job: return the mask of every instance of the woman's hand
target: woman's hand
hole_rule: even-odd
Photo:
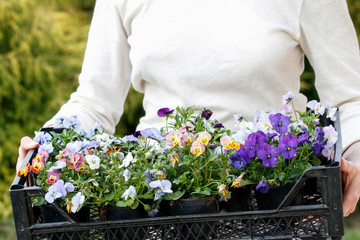
[[[349,215],[355,211],[360,195],[360,142],[356,142],[347,149],[343,155],[343,158],[341,162],[341,168],[343,188],[343,213],[345,217]]]
[[[24,160],[27,153],[30,149],[34,149],[38,147],[38,143],[33,140],[29,137],[26,136],[21,139],[21,141],[19,149],[19,154],[16,166],[16,172],[17,172],[21,169],[19,169]]]

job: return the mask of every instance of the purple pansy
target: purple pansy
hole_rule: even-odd
[[[48,203],[53,203],[55,199],[62,197],[65,197],[67,193],[66,194],[66,190],[64,186],[64,181],[62,180],[58,180],[57,182],[49,187],[48,191],[45,195],[45,198]]]
[[[45,143],[46,143],[52,139],[52,137],[49,133],[45,132],[39,132],[35,131],[35,137],[32,139],[36,142],[40,144],[38,145],[41,145]]]
[[[320,127],[316,127],[315,130],[315,141],[323,143],[325,139],[324,136],[324,132],[322,128]]]
[[[159,117],[163,117],[169,115],[174,112],[174,109],[166,108],[162,108],[158,110],[157,114]]]
[[[128,142],[128,141],[132,142],[136,142],[140,144],[143,144],[143,142],[139,139],[133,135],[126,135],[128,136],[124,136],[122,139],[123,142]]]
[[[313,143],[311,147],[313,151],[315,154],[315,155],[320,156],[324,148],[324,145],[323,144],[319,142],[314,142],[316,143]]]
[[[51,153],[53,152],[54,148],[51,142],[47,142],[49,143],[45,143],[39,146],[38,152],[42,152],[45,151],[50,154]]]
[[[159,211],[160,207],[161,206],[157,206],[156,208],[151,210],[151,211],[148,212],[148,216],[151,217],[155,217]]]
[[[268,140],[273,138],[279,135],[276,133],[267,133],[266,136],[267,141]]]
[[[306,132],[303,132],[299,134],[298,139],[298,143],[299,145],[303,145],[305,143],[311,143],[311,141],[309,139],[310,135]]]
[[[269,184],[264,180],[260,181],[256,187],[256,190],[262,193],[264,193],[269,192],[267,191],[271,188],[267,185]]]
[[[76,142],[71,142],[66,145],[66,148],[70,150],[72,154],[73,153],[77,153],[81,152],[81,151],[83,147],[86,143],[85,143],[81,141],[74,141]]]
[[[53,172],[55,170],[61,169],[66,167],[66,162],[59,160],[60,161],[56,161],[55,166],[50,167],[48,171],[49,172]]]
[[[149,183],[149,186],[154,189],[157,188],[158,188],[155,194],[155,198],[154,199],[155,201],[159,199],[166,193],[172,193],[173,191],[171,189],[172,185],[170,181],[168,180],[157,180]]]
[[[298,143],[297,138],[296,136],[292,134],[285,135],[287,136],[281,138],[278,146],[283,158],[288,159],[294,158],[297,154],[296,147],[298,147]]]
[[[77,117],[78,116],[73,116],[69,117],[61,117],[56,119],[54,124],[54,128],[65,128],[69,129],[69,128],[73,127],[73,129],[78,130],[80,129],[80,126],[81,124]]]
[[[281,101],[283,105],[288,104],[295,98],[295,96],[290,90],[288,93],[283,96],[282,95]]]
[[[271,147],[269,144],[265,143],[261,146],[263,147],[259,149],[257,154],[258,156],[262,161],[263,166],[267,167],[271,167],[275,166],[278,162],[277,156],[279,155],[279,149],[276,147]]]
[[[290,118],[281,114],[282,113],[278,113],[276,114],[272,114],[269,116],[270,122],[274,129],[274,130],[280,134],[283,134],[287,132],[288,130],[288,126],[289,126],[291,122],[290,123]]]
[[[151,138],[161,141],[163,140],[163,136],[162,138],[160,131],[156,128],[148,128],[140,131],[141,136],[142,136],[146,138]]]
[[[216,123],[214,126],[215,129],[219,129],[224,128],[223,124],[221,123]]]
[[[266,137],[265,133],[261,131],[257,131],[257,132],[249,134],[248,138],[245,142],[245,148],[249,157],[250,158],[256,157],[255,156],[256,154],[258,149],[261,148],[261,145],[266,142]]]
[[[210,119],[211,115],[212,117],[213,112],[212,111],[207,109],[208,110],[203,111],[201,115],[201,118],[203,118],[207,120]]]
[[[90,132],[90,136],[88,137],[90,137],[94,136],[98,131],[99,133],[100,123],[98,122],[96,122],[92,128],[91,127],[89,134]]]
[[[73,192],[75,188],[73,184],[69,182],[66,182],[64,185],[65,190],[68,192]]]
[[[247,154],[247,152],[244,148],[240,148],[239,150],[232,154],[230,158],[231,158],[232,162],[232,166],[237,169],[240,169],[244,167],[249,163],[250,159]]]

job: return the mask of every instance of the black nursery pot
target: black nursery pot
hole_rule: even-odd
[[[288,185],[271,187],[270,188],[267,193],[262,193],[258,191],[255,191],[255,197],[257,202],[258,208],[258,209],[262,210],[277,209],[281,203],[285,198],[294,185],[295,184],[286,184]],[[293,205],[301,205],[303,200],[303,198],[302,189],[299,193],[298,191],[289,205],[295,206]]]
[[[42,221],[45,223],[51,223],[68,221],[53,205],[49,204],[45,204],[40,206]],[[78,232],[74,233],[70,232],[64,233],[65,232],[57,233],[47,234],[47,238],[56,240],[59,239],[66,240],[75,239],[85,239],[88,234],[86,231],[84,232]],[[89,208],[85,207],[82,207],[78,212],[74,213],[68,213],[68,214],[74,221],[79,222],[89,222],[90,220],[90,212]]]
[[[146,212],[143,208],[139,207],[135,209],[131,209],[130,207],[119,207],[114,204],[110,204],[105,207],[105,213],[103,217],[102,215],[103,220],[119,220],[134,219],[143,218],[147,216]],[[145,239],[146,233],[146,229],[139,227],[127,227],[125,228],[112,228],[105,232],[104,239],[114,240],[112,239],[130,239],[128,240],[137,239]]]
[[[205,198],[183,199],[176,201],[170,207],[170,211],[172,216],[181,215],[202,214],[211,213],[215,213],[219,212],[219,208],[217,199],[213,196]],[[216,228],[216,222],[200,222],[202,223],[196,222],[198,223],[186,223],[180,224],[177,229],[178,233],[177,235],[180,236],[180,239],[187,239],[191,240],[196,239],[209,239],[214,232]]]
[[[219,201],[220,210],[224,210],[227,212],[231,212],[246,211],[250,210],[251,202],[251,188],[247,186],[246,187],[242,187],[236,188],[231,187],[229,190],[231,193],[231,197],[227,202],[223,201]]]

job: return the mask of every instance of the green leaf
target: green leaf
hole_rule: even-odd
[[[249,180],[242,180],[240,184],[240,186],[251,185],[252,184],[256,184],[257,182]]]
[[[218,154],[212,154],[214,155],[210,155],[208,159],[210,161],[212,161],[220,157],[219,156]]]
[[[321,164],[321,160],[317,158],[315,159],[313,159],[312,162],[313,166],[320,166]]]
[[[131,198],[126,201],[126,205],[130,207],[134,204],[134,199]]]
[[[131,209],[136,209],[138,207],[139,203],[140,202],[136,199],[132,205],[131,206],[130,205]]]
[[[211,195],[211,189],[207,188],[202,189],[198,188],[197,187],[196,191],[192,192],[191,194],[192,196],[201,197],[207,196]]]
[[[112,200],[115,196],[114,192],[112,192],[104,194],[104,198],[107,202],[108,201]]]
[[[117,204],[116,205],[119,207],[127,207],[127,203],[123,201],[119,201],[115,203]]]
[[[144,207],[145,211],[150,212],[152,208],[151,207],[150,205],[146,204],[144,204]]]
[[[163,196],[162,199],[167,200],[177,200],[181,198],[185,193],[185,190],[181,191],[177,191],[172,193],[168,193]]]
[[[282,181],[284,180],[285,176],[285,174],[284,173],[280,173],[278,176],[279,180]]]

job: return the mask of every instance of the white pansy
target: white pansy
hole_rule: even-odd
[[[85,159],[89,166],[91,170],[98,169],[100,166],[100,158],[98,156],[94,155],[87,155],[86,154]]]
[[[134,160],[133,156],[131,152],[129,152],[123,160],[121,166],[120,164],[120,168],[124,167],[128,167],[130,164],[130,163],[134,162]]]

